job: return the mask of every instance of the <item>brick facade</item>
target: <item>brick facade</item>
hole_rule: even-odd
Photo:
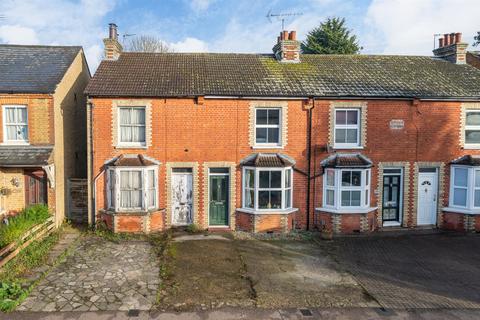
[[[439,168],[439,193],[437,226],[442,227],[445,220],[440,209],[448,205],[449,162],[465,154],[480,154],[477,150],[462,150],[462,135],[458,132],[462,122],[462,109],[473,106],[455,102],[440,102],[409,100],[378,100],[344,101],[316,100],[312,115],[312,180],[310,199],[310,227],[321,229],[321,222],[336,232],[365,232],[382,228],[381,211],[381,183],[382,170],[386,167],[402,167],[404,176],[402,227],[416,227],[416,200],[418,167],[433,166]],[[296,160],[294,175],[293,206],[299,210],[283,219],[276,217],[257,218],[237,210],[231,220],[236,222],[236,228],[253,230],[258,221],[263,221],[257,231],[274,229],[279,230],[284,226],[305,229],[307,224],[306,192],[307,152],[307,100],[270,100],[260,102],[244,99],[202,99],[202,103],[198,104],[199,99],[149,99],[151,106],[151,145],[146,148],[126,149],[112,146],[115,133],[111,126],[106,124],[112,123],[112,107],[117,103],[115,99],[103,98],[92,98],[93,109],[93,177],[102,172],[105,161],[121,154],[132,153],[144,154],[161,162],[159,173],[159,208],[165,208],[165,226],[169,227],[170,218],[168,173],[173,164],[194,168],[195,217],[193,222],[204,228],[208,228],[208,210],[207,169],[214,163],[227,163],[232,172],[231,179],[235,193],[235,208],[242,208],[242,171],[239,162],[248,155],[258,152],[281,152]],[[361,153],[373,161],[370,192],[371,212],[347,215],[316,212],[315,208],[322,208],[323,178],[320,162],[329,155],[328,151],[343,153]],[[258,149],[252,146],[252,106],[277,106],[286,112],[284,145],[278,148]],[[336,106],[362,109],[361,136],[362,145],[359,149],[335,150],[326,147],[332,143],[333,110]],[[96,206],[98,210],[106,208],[105,185],[105,176],[101,174],[95,186],[98,190]],[[404,123],[403,127],[391,127],[391,120],[400,120]],[[131,104],[140,103],[146,99],[132,99]]]

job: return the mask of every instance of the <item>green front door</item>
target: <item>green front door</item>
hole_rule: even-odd
[[[209,208],[209,226],[224,226],[228,225],[228,185],[229,175],[210,175]]]

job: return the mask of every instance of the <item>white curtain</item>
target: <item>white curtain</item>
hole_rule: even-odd
[[[148,178],[147,182],[148,186],[148,207],[150,208],[155,206],[156,200],[155,178],[155,171],[153,170],[149,170],[148,173]]]
[[[121,208],[142,208],[142,175],[141,171],[121,171],[120,182],[121,200],[120,198]]]
[[[7,140],[27,140],[27,111],[25,107],[9,107],[5,109],[5,115],[6,119],[5,120],[7,133]]]
[[[145,142],[145,108],[120,108],[120,136],[121,142]]]

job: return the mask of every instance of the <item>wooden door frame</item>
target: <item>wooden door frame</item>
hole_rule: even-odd
[[[43,189],[44,195],[44,203],[42,204],[48,205],[48,187],[47,176],[46,172],[42,169],[38,168],[34,168],[32,169],[25,169],[23,170],[24,182],[25,207],[27,207],[31,205],[29,202],[30,198],[29,191],[30,191],[28,182],[31,178],[35,178],[42,179],[40,180],[43,185],[44,191]]]

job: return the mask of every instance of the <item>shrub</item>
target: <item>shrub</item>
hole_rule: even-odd
[[[185,228],[186,232],[191,233],[200,233],[204,231],[196,224],[191,224],[189,225]]]
[[[10,311],[16,306],[18,302],[17,300],[23,295],[25,295],[25,290],[23,290],[19,284],[15,283],[8,283],[2,282],[4,283],[0,283],[0,311]]]
[[[8,219],[8,224],[4,224],[0,226],[0,248],[20,239],[24,233],[32,227],[38,224],[42,223],[48,219],[50,215],[48,209],[47,205],[34,205],[23,210],[17,215]]]

